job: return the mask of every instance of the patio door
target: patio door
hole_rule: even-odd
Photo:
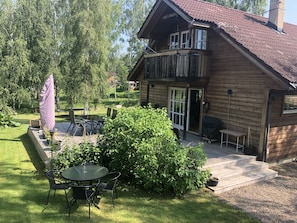
[[[170,88],[170,94],[168,110],[169,116],[172,121],[173,128],[174,127],[179,129],[183,129],[184,123],[185,108],[186,96],[186,90],[181,88]]]
[[[200,122],[201,124],[201,119],[202,109],[201,111],[202,105],[202,93],[203,93],[202,89],[189,89],[188,104],[188,122],[187,124],[188,128],[187,130],[195,133],[199,133],[201,128]]]

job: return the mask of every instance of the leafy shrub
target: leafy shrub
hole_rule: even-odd
[[[6,113],[2,112],[0,112],[0,127],[16,127],[20,126],[20,123],[15,121],[14,121],[12,116]]]
[[[206,161],[206,156],[201,146],[191,147],[185,147],[177,142],[176,137],[172,130],[172,125],[165,109],[154,109],[150,107],[145,108],[137,107],[125,109],[121,109],[115,119],[107,119],[104,128],[103,147],[104,145],[103,155],[105,166],[109,163],[111,169],[120,170],[125,178],[130,180],[133,183],[149,191],[160,193],[172,193],[176,195],[180,195],[190,190],[204,186],[209,174],[208,171],[200,170]]]
[[[58,151],[55,155],[51,160],[51,165],[52,169],[62,170],[72,166],[81,165],[82,163],[93,162],[91,163],[101,164],[101,149],[92,143],[85,142],[78,145],[76,145],[72,147],[64,147],[62,151]]]

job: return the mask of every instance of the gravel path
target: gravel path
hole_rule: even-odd
[[[278,171],[279,176],[275,178],[239,188],[217,195],[228,203],[237,207],[255,217],[264,223],[290,223],[297,222],[297,162],[292,162],[290,163],[284,164],[272,167],[271,169]]]

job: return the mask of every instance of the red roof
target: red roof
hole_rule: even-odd
[[[170,2],[175,4],[181,13],[185,14],[198,22],[206,22],[211,24],[227,34],[232,40],[238,44],[252,55],[257,58],[278,73],[289,82],[293,83],[297,83],[297,26],[292,24],[284,23],[283,34],[267,26],[268,19],[263,17],[238,10],[229,8],[200,0],[165,0],[163,1],[170,4]]]

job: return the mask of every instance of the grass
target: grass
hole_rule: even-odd
[[[57,191],[56,196],[51,196],[49,204],[45,205],[48,189],[48,183],[44,175],[44,167],[37,153],[31,143],[26,133],[29,121],[29,119],[35,119],[40,116],[32,114],[23,114],[16,117],[22,123],[21,127],[13,128],[0,129],[0,222],[53,222],[57,223],[64,222],[87,222],[150,223],[166,222],[175,223],[208,222],[216,223],[223,222],[233,223],[231,222],[251,223],[256,221],[241,211],[224,203],[211,193],[205,190],[201,190],[193,192],[180,199],[174,198],[155,196],[127,187],[119,186],[119,198],[115,200],[115,208],[112,207],[112,203],[108,193],[100,202],[100,210],[93,207],[91,209],[91,220],[88,219],[88,209],[87,205],[80,203],[79,207],[71,213],[69,218],[63,191]]]

